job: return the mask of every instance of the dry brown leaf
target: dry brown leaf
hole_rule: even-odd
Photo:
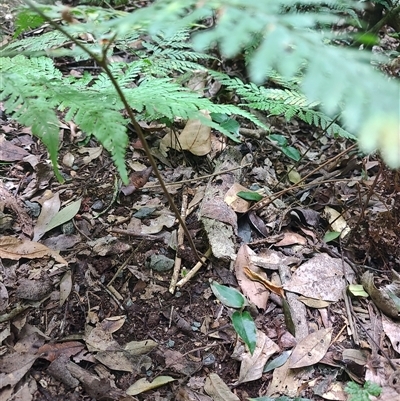
[[[66,300],[69,296],[71,292],[72,288],[72,275],[70,270],[68,270],[64,275],[61,280],[60,283],[60,307],[64,304]]]
[[[265,274],[262,269],[257,266],[253,265],[251,260],[251,256],[256,254],[253,250],[244,243],[239,249],[236,259],[235,264],[235,274],[238,281],[240,287],[244,295],[254,304],[261,309],[265,309],[269,296],[269,292],[265,288],[260,282],[251,280],[245,273],[244,266],[251,266],[252,271],[256,272],[261,275]]]
[[[215,373],[211,373],[207,378],[204,387],[205,392],[212,397],[214,401],[240,401],[240,399],[234,394],[232,392],[224,381]]]
[[[133,384],[126,390],[126,394],[131,395],[135,395],[140,394],[149,390],[157,388],[176,380],[176,379],[173,378],[169,376],[158,376],[151,382],[150,382],[145,378],[140,379]]]
[[[224,201],[236,212],[239,213],[246,213],[252,204],[248,201],[237,196],[237,192],[238,193],[242,191],[248,191],[248,189],[238,183],[234,183],[230,189],[229,189],[225,195]]]
[[[22,240],[9,236],[5,236],[0,238],[0,257],[5,259],[18,260],[22,258],[31,259],[35,259],[47,257],[51,256],[58,262],[65,265],[68,265],[68,262],[61,257],[57,252],[52,250],[45,246],[37,242],[26,240]]]
[[[287,231],[283,233],[283,238],[275,244],[279,247],[298,244],[302,245],[306,245],[307,241],[304,237],[297,233]]]
[[[232,354],[232,358],[241,361],[240,371],[239,375],[238,384],[241,383],[257,380],[262,377],[264,367],[266,363],[272,355],[280,351],[280,347],[268,337],[266,334],[259,330],[257,330],[257,335],[256,348],[252,354],[243,347],[241,343],[236,347],[234,353]]]
[[[251,279],[252,281],[256,281],[262,284],[266,288],[272,292],[273,292],[283,298],[285,298],[285,296],[284,291],[282,286],[278,286],[274,284],[270,281],[266,279],[259,274],[253,271],[248,267],[244,265],[243,269],[247,277]]]
[[[24,157],[28,156],[30,154],[26,150],[19,146],[17,146],[6,140],[4,135],[0,135],[0,161],[5,162],[21,161]]]
[[[39,348],[37,353],[39,357],[47,360],[51,362],[58,358],[61,355],[66,355],[68,358],[72,356],[77,354],[84,349],[84,345],[82,343],[75,341],[68,341],[70,342],[52,344],[50,343],[46,344]]]
[[[186,124],[186,125],[179,136],[179,144],[182,150],[186,150],[197,156],[203,156],[207,154],[211,151],[211,127],[202,123],[199,119],[189,119]],[[202,111],[202,114],[208,119],[212,119],[207,111]]]
[[[289,365],[291,369],[314,365],[320,361],[326,353],[330,345],[332,334],[333,328],[329,328],[325,329],[321,329],[309,335],[301,340],[294,349],[289,359]]]

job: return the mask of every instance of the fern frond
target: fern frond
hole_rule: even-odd
[[[314,109],[320,102],[310,102],[304,95],[297,91],[286,89],[269,89],[255,85],[254,83],[245,84],[239,78],[232,78],[225,74],[210,71],[210,74],[222,84],[230,90],[234,91],[245,102],[240,105],[254,109],[264,111],[268,111],[270,115],[283,115],[288,121],[294,117],[297,117],[311,125],[327,130],[327,134],[336,135],[347,138],[355,138],[352,134],[348,132],[339,125],[333,122],[333,120],[323,113]],[[283,81],[283,77],[279,78]]]

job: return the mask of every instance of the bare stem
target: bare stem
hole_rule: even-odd
[[[28,6],[45,20],[54,28],[63,34],[77,46],[88,54],[98,65],[102,67],[109,78],[122,102],[132,124],[142,144],[147,157],[160,184],[176,217],[183,229],[192,250],[199,261],[201,260],[186,225],[177,208],[157,167],[156,161],[152,155],[149,145],[148,145],[143,132],[140,126],[136,120],[132,110],[121,88],[107,65],[106,53],[115,37],[107,43],[102,53],[102,57],[100,57],[89,49],[65,30],[62,26],[55,22],[44,13],[33,3],[29,0],[24,0]]]

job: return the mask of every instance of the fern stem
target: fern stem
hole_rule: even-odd
[[[186,236],[190,246],[194,254],[200,262],[201,258],[197,251],[196,247],[187,227],[176,205],[175,204],[171,195],[168,191],[167,187],[157,167],[156,161],[152,155],[144,134],[134,115],[132,110],[121,88],[109,68],[106,59],[106,52],[112,42],[112,40],[106,45],[101,58],[99,57],[84,45],[78,41],[61,26],[55,22],[45,14],[35,5],[29,0],[23,0],[28,6],[45,20],[54,28],[63,34],[77,46],[80,48],[102,67],[109,78],[125,108],[131,122],[137,133],[150,164],[153,168],[153,171],[158,180],[169,203]]]

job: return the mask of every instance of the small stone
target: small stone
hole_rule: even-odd
[[[153,254],[147,259],[146,264],[147,267],[157,271],[159,272],[163,272],[168,271],[172,269],[174,265],[174,260],[167,257],[163,255],[155,255]]]

